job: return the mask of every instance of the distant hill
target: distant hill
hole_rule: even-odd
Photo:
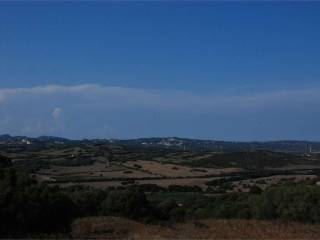
[[[282,152],[303,153],[316,152],[320,152],[320,142],[308,141],[300,141],[290,140],[278,141],[256,142],[258,141],[250,142],[227,141],[205,140],[171,137],[165,138],[143,138],[123,140],[119,139],[95,139],[69,140],[69,139],[51,136],[43,136],[36,138],[32,138],[24,136],[11,136],[6,134],[4,135],[0,135],[0,144],[24,144],[26,145],[39,144],[111,144],[122,145],[140,148],[156,148],[195,151],[205,151],[228,152],[250,151],[261,150],[277,151]]]
[[[201,159],[194,161],[190,161],[186,162],[187,165],[195,167],[237,167],[239,168],[255,170],[273,167],[282,167],[291,164],[297,164],[305,162],[306,159],[298,155],[280,152],[275,152],[264,150],[258,150],[254,151],[233,152],[221,153],[216,153],[207,158]]]
[[[113,142],[115,143],[132,146],[139,147],[171,148],[185,150],[207,151],[228,152],[249,151],[260,150],[264,150],[286,152],[290,152],[305,153],[310,152],[310,147],[313,152],[320,152],[320,142],[302,141],[296,141],[292,140],[280,141],[256,142],[217,141],[213,140],[200,140],[196,139],[174,138],[140,138],[142,139],[122,140],[114,140]]]
[[[33,138],[24,136],[11,136],[7,134],[3,135],[0,135],[0,144],[5,145],[3,144],[12,145],[37,145],[56,144],[64,144],[72,142],[73,141],[63,138],[47,136],[42,136],[37,138]]]

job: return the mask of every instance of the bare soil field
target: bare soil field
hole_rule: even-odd
[[[167,226],[153,225],[148,225],[121,218],[113,217],[90,217],[76,220],[72,225],[72,237],[76,239],[164,239],[275,239],[320,239],[320,224],[315,224],[287,223],[271,221],[245,220],[201,220]]]

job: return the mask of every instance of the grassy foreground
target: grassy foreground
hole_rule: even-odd
[[[192,221],[181,224],[176,224],[169,226],[151,225],[147,225],[126,219],[114,217],[89,217],[76,220],[72,225],[72,237],[78,239],[90,238],[91,239],[320,239],[320,224],[287,223],[272,221],[246,220],[206,220]]]

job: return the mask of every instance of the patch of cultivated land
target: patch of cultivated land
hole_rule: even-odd
[[[155,161],[136,160],[138,161],[128,161],[123,165],[125,166],[134,167],[138,165],[141,166],[141,170],[144,170],[160,176],[167,177],[191,177],[211,175],[217,175],[223,173],[230,173],[239,172],[242,170],[239,168],[195,168],[184,166],[173,164],[168,164]]]
[[[51,166],[50,169],[42,169],[35,175],[38,180],[51,182],[62,181],[61,186],[81,185],[95,187],[93,188],[104,189],[110,187],[116,187],[131,184],[154,184],[166,188],[171,185],[190,186],[198,186],[205,190],[207,189],[207,182],[221,178],[219,174],[243,172],[238,168],[195,168],[173,164],[162,163],[155,161],[137,160],[135,161],[129,161],[122,163],[96,161],[93,165],[79,166]],[[236,181],[230,181],[232,188],[227,192],[245,192],[249,191],[251,186],[257,186],[263,189],[286,180],[301,181],[309,179],[316,179],[317,175],[303,174],[296,174],[294,175],[277,175],[252,179],[247,179]],[[125,179],[135,179],[134,181],[126,182]]]
[[[308,160],[298,161],[296,156],[265,151],[252,152],[226,153],[164,150],[160,149],[133,149],[119,145],[97,144],[61,145],[45,147],[41,146],[9,146],[1,149],[1,154],[10,157],[17,166],[29,168],[32,175],[42,182],[60,183],[64,185],[77,184],[92,186],[98,188],[106,188],[112,186],[122,186],[130,184],[155,184],[162,187],[173,185],[198,186],[205,190],[207,187],[205,183],[224,175],[244,174],[245,166],[258,170],[291,171],[292,175],[285,176],[251,179],[239,181],[229,181],[234,191],[248,191],[252,185],[256,185],[263,189],[270,185],[279,183],[283,179],[303,180],[316,177],[310,174],[317,174],[316,169],[320,168],[318,160]],[[276,163],[282,160],[285,166]],[[313,169],[313,172],[307,169]]]
[[[143,180],[137,181],[137,183],[144,184],[155,184],[162,187],[167,187],[170,185],[174,185],[193,186],[198,186],[203,188],[207,188],[206,187],[205,183],[212,180],[219,179],[219,177],[212,177],[210,178],[188,178],[172,179],[168,179],[150,180]]]
[[[71,147],[73,148],[57,149],[48,149],[40,151],[37,154],[45,156],[66,156],[74,154],[78,154],[84,151],[82,148],[78,147]]]
[[[163,187],[167,187],[170,185],[175,185],[198,186],[206,190],[205,182],[215,179],[213,176],[223,173],[233,173],[242,171],[238,168],[221,168],[217,169],[213,168],[195,168],[173,164],[162,163],[155,161],[148,161],[144,160],[130,161],[123,163],[108,162],[107,160],[99,159],[102,161],[95,161],[92,165],[72,166],[59,166],[51,165],[49,169],[43,169],[34,174],[40,181],[49,181],[62,180],[66,182],[70,180],[70,184],[75,180],[81,180],[81,184],[98,188],[106,188],[112,186],[121,186],[123,181],[122,179],[136,179],[135,184],[156,184]],[[142,179],[142,178],[158,178],[150,180]],[[71,185],[67,183],[62,186]]]
[[[112,164],[99,162],[95,162],[93,165],[65,167],[63,166],[51,166],[50,169],[44,169],[39,171],[37,175],[40,176],[49,176],[55,179],[58,179],[62,177],[80,177],[84,179],[89,178],[136,178],[157,177],[156,175],[151,173],[140,171],[141,170],[130,169],[124,166],[116,164]]]
[[[148,225],[121,218],[111,217],[90,217],[76,220],[72,225],[72,237],[78,239],[166,239],[276,239],[320,239],[320,224],[285,223],[270,221],[246,220],[202,220],[189,222],[181,224],[177,224],[170,226]]]
[[[138,171],[132,170],[125,170],[126,169],[119,171],[120,170],[114,171],[105,171],[97,170],[99,171],[94,171],[67,173],[51,174],[50,176],[58,180],[59,178],[72,177],[78,177],[84,179],[88,178],[92,179],[93,178],[113,179],[118,178],[135,178],[140,179],[138,178],[156,177],[155,175]],[[49,175],[47,174],[37,174],[40,175]]]
[[[219,179],[219,177],[212,177],[210,178],[191,178],[171,179],[167,179],[145,180],[137,180],[136,179],[135,184],[155,184],[159,186],[167,188],[170,185],[192,186],[199,186],[204,190],[208,187],[204,184],[208,181]],[[66,187],[70,186],[79,185],[89,186],[100,189],[104,189],[110,187],[114,187],[123,186],[123,181],[103,181],[85,182],[86,181],[79,183],[66,183],[60,184],[61,186]]]
[[[67,167],[61,166],[51,166],[50,169],[44,169],[40,171],[39,170],[39,174],[55,175],[59,175],[78,174],[91,172],[102,171],[109,171],[107,172],[116,171],[121,171],[126,169],[122,167],[117,165],[118,166],[111,166],[107,163],[95,162],[95,163],[91,165],[73,166],[72,167],[66,166]]]

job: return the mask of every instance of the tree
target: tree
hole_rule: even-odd
[[[261,188],[255,185],[253,186],[251,186],[249,192],[251,194],[261,194],[262,192]]]

